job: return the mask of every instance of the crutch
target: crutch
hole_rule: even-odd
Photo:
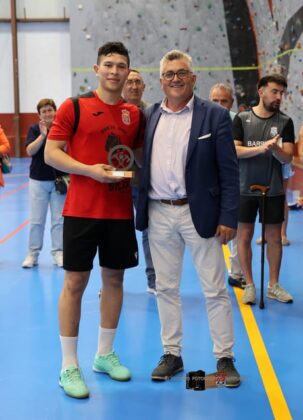
[[[265,238],[265,218],[266,198],[266,194],[270,187],[256,184],[249,187],[252,192],[256,191],[260,191],[261,193],[261,209],[262,211],[261,216],[262,220],[261,241],[261,290],[259,307],[260,309],[264,309],[264,260]]]

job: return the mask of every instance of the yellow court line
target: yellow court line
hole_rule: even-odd
[[[243,292],[241,289],[233,288],[240,310],[242,317],[249,339],[254,355],[269,402],[275,419],[291,420],[292,417],[278,380],[274,370],[255,318],[251,306],[242,304],[241,299]],[[229,270],[230,268],[230,260],[229,262],[230,251],[228,246],[224,244],[223,251],[226,265]]]

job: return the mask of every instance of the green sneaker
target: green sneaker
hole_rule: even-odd
[[[114,351],[103,356],[96,354],[94,361],[93,367],[92,367],[95,372],[103,373],[107,373],[112,379],[119,381],[127,381],[131,379],[131,374],[129,370],[121,364],[119,359]]]
[[[89,391],[85,383],[79,368],[73,365],[69,365],[66,369],[62,370],[60,374],[59,384],[67,395],[74,398],[87,398],[89,395]]]

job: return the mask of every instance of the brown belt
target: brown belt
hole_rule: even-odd
[[[163,199],[159,200],[161,203],[174,206],[180,206],[184,205],[188,203],[188,199],[186,198],[180,198],[182,199],[171,200],[167,200]]]

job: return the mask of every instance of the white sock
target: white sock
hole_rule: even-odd
[[[98,352],[97,350],[98,355],[104,355],[109,353],[112,352],[112,347],[116,332],[116,329],[113,329],[103,328],[99,326],[98,343]]]
[[[78,337],[66,337],[60,336],[62,355],[62,369],[64,369],[69,365],[73,365],[78,366],[77,349]]]

